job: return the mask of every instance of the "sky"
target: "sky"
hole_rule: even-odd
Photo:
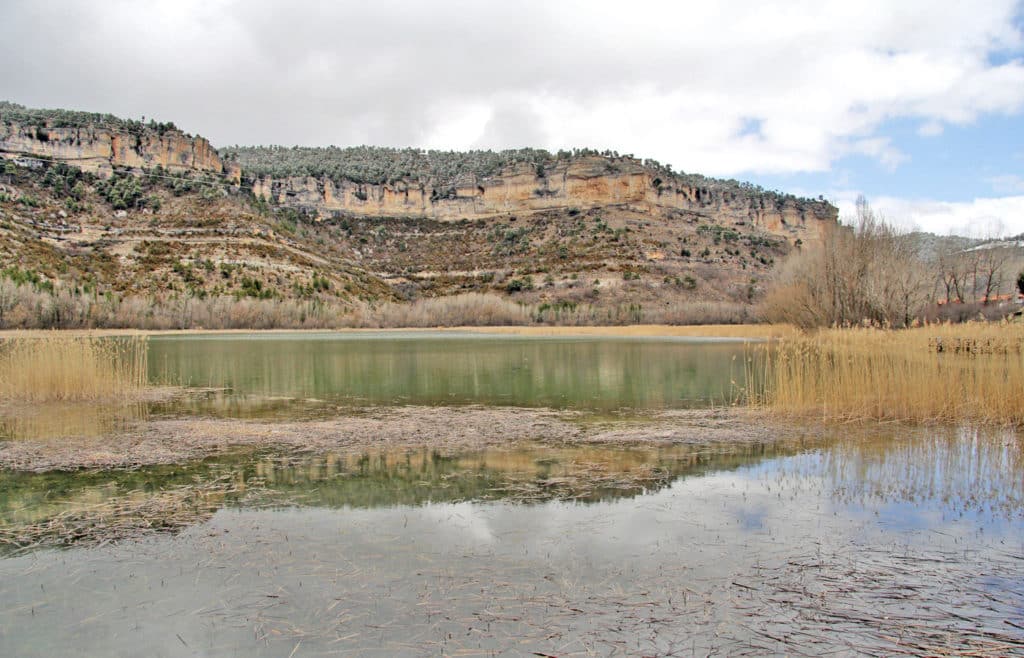
[[[979,236],[1024,233],[1024,0],[722,0],[717,2],[568,0],[311,1],[231,0],[4,0],[0,52],[0,98],[35,107],[62,107],[171,122],[220,146],[239,144],[412,146],[445,149],[540,147],[609,149],[670,164],[677,170],[748,181],[773,189],[832,200],[848,218],[861,193],[879,214],[908,228]]]

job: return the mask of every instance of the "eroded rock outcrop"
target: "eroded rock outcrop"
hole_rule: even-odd
[[[10,155],[42,157],[71,164],[100,175],[109,175],[116,168],[153,169],[159,166],[171,172],[205,172],[228,175],[238,180],[240,172],[237,166],[226,167],[215,149],[203,137],[193,137],[175,129],[158,131],[154,130],[122,131],[101,126],[59,126],[1,122],[0,127],[0,152]]]
[[[750,227],[787,238],[790,243],[819,241],[827,230],[836,224],[837,209],[828,203],[765,191],[742,183],[676,174],[656,163],[590,151],[554,155],[533,149],[505,152],[435,153],[366,147],[355,149],[291,149],[254,147],[225,149],[223,159],[205,138],[188,135],[170,124],[124,120],[113,116],[61,110],[34,110],[0,101],[0,155],[7,157],[41,157],[72,164],[105,177],[115,170],[149,170],[160,167],[169,172],[183,174],[208,173],[225,177],[231,184],[242,184],[255,195],[319,218],[335,216],[417,218],[440,220],[480,219],[555,210],[627,209],[657,219],[682,219],[728,227]],[[384,172],[376,163],[358,160],[370,156],[402,160],[402,164]],[[444,160],[451,166],[430,169],[432,159]],[[292,175],[303,170],[315,175]]]
[[[837,210],[828,203],[720,185],[695,185],[680,177],[670,176],[647,167],[635,159],[588,156],[557,163],[541,172],[526,162],[487,177],[465,176],[443,190],[426,183],[404,180],[389,184],[365,184],[309,176],[280,178],[258,177],[251,182],[253,194],[322,217],[338,214],[361,216],[421,217],[442,220],[475,219],[553,209],[627,208],[643,211],[657,218],[686,217],[729,226],[753,226],[774,234],[808,242],[820,240],[825,230],[836,222]]]

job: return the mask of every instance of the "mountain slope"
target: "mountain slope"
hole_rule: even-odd
[[[212,148],[206,140],[183,133],[171,124],[145,123],[88,113],[31,109],[0,102],[0,155],[6,160],[0,180],[0,267],[8,279],[43,287],[55,285],[117,299],[145,299],[154,304],[181,304],[190,299],[310,301],[348,308],[394,300],[412,300],[472,292],[492,293],[542,309],[590,308],[587,322],[666,319],[667,309],[712,302],[729,305],[731,317],[757,300],[777,263],[796,250],[812,248],[835,223],[836,209],[826,203],[770,192],[744,184],[677,173],[655,162],[584,150],[554,154],[538,150],[449,153],[363,147],[352,149]],[[551,312],[540,319],[561,319]]]

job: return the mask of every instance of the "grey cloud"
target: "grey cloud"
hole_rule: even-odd
[[[764,126],[761,161],[786,170],[819,166],[871,131],[884,116],[963,116],[976,112],[980,92],[966,97],[967,84],[909,98],[879,90],[874,98],[840,76],[849,75],[847,53],[890,53],[915,48],[931,54],[953,40],[967,44],[952,53],[951,61],[984,62],[987,48],[1019,47],[1019,31],[1006,26],[1015,6],[1011,0],[999,0],[952,15],[923,0],[908,0],[881,21],[878,0],[875,9],[846,14],[848,3],[810,2],[805,14],[754,0],[696,4],[639,0],[626,4],[583,0],[488,2],[473,0],[343,2],[248,0],[179,0],[166,2],[10,0],[4,6],[4,39],[0,41],[0,97],[35,106],[58,106],[169,120],[220,145],[237,143],[422,145],[445,119],[466,106],[487,106],[493,115],[481,134],[468,136],[464,144],[548,146],[565,143],[525,99],[553,98],[581,113],[627,99],[666,97],[658,125],[645,116],[648,107],[600,116],[627,117],[617,122],[596,122],[571,138],[577,146],[612,144],[621,149],[672,161],[690,169],[704,166],[680,156],[733,149],[751,162],[751,143],[707,144],[682,132],[703,121],[719,120],[727,126],[746,116]],[[1019,101],[1020,64],[1011,64],[1001,86],[1007,90],[984,111],[1005,111]],[[740,171],[750,164],[716,159],[719,172]],[[790,123],[813,135],[804,141],[794,139]],[[672,138],[671,154],[647,152]],[[860,83],[867,89],[874,78],[869,72]],[[990,88],[989,79],[978,79],[979,88]]]
[[[498,106],[484,128],[483,134],[473,147],[485,149],[490,148],[498,149],[509,148],[532,147],[549,143],[549,137],[541,127],[538,114],[522,103],[512,102]]]
[[[133,3],[17,2],[4,12],[14,37],[0,45],[0,56],[17,64],[1,76],[6,95],[13,100],[35,105],[58,105],[130,115],[158,115],[210,136],[218,143],[245,142],[322,143],[325,137],[344,142],[406,143],[427,131],[423,110],[438,103],[490,96],[497,92],[556,89],[563,94],[585,95],[634,78],[638,71],[621,45],[590,43],[556,22],[542,3],[492,5],[478,2],[414,3],[255,2],[210,5],[182,35],[180,26],[172,26],[162,35],[143,5]]]

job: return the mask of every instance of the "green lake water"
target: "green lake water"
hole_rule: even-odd
[[[350,404],[382,405],[401,404],[426,405],[473,404],[601,410],[626,408],[647,409],[698,407],[728,401],[742,382],[744,355],[751,350],[744,342],[712,339],[622,339],[538,338],[430,332],[370,332],[354,334],[297,334],[285,335],[154,337],[150,343],[151,380],[200,387],[227,388],[233,400],[250,400],[253,406],[272,398],[325,400]]]
[[[38,546],[7,546],[0,554],[0,656],[107,655],[127,656],[744,655],[920,655],[969,650],[983,656],[1024,654],[1024,440],[1012,430],[880,425],[840,428],[821,437],[778,436],[776,441],[753,445],[559,446],[536,441],[451,455],[423,449],[308,455],[259,448],[181,465],[126,470],[36,474],[0,472],[0,534],[33,529]],[[97,409],[97,433],[156,415],[264,416],[271,420],[338,413],[359,406],[466,404],[568,408],[612,422],[620,415],[635,423],[650,411],[713,405],[728,395],[748,348],[737,342],[529,338],[404,334],[157,338],[151,343],[150,364],[153,380],[216,389],[186,404],[136,408],[114,421],[110,409]],[[101,509],[134,509],[137,522],[163,531],[119,541],[103,541]],[[11,428],[64,427],[64,421],[49,417]],[[167,496],[175,505],[150,505]]]

